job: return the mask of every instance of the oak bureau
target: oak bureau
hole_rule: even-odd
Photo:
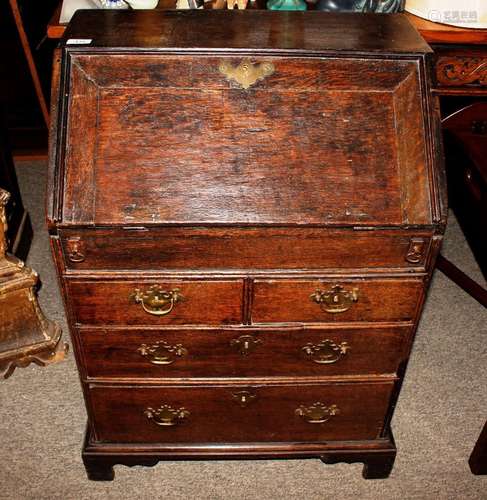
[[[218,11],[79,11],[65,35],[54,77],[48,217],[53,253],[61,283],[88,414],[88,424],[83,459],[90,479],[113,479],[113,464],[152,465],[163,459],[319,458],[326,463],[363,461],[365,478],[388,477],[396,454],[390,424],[445,225],[445,205],[437,104],[430,92],[430,49],[402,15],[339,15],[312,12]]]

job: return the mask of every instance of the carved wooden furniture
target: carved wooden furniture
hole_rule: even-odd
[[[24,367],[33,362],[43,366],[63,359],[67,347],[61,340],[61,331],[58,325],[46,319],[38,305],[35,289],[38,282],[37,274],[16,258],[6,255],[7,245],[5,234],[7,227],[5,208],[10,194],[0,188],[0,376],[7,378],[12,374],[16,367]]]
[[[66,34],[53,115],[48,216],[54,257],[61,282],[88,413],[88,430],[82,456],[90,479],[113,479],[113,464],[151,465],[162,459],[317,457],[326,463],[363,461],[365,478],[388,477],[397,453],[389,426],[444,229],[445,209],[437,105],[430,92],[430,49],[402,15],[390,16],[277,12],[156,12],[78,12]],[[114,32],[108,27],[123,24],[124,29]]]

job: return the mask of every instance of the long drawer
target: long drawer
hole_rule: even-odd
[[[91,325],[101,324],[112,325],[162,325],[185,324],[230,324],[241,323],[242,316],[243,285],[241,280],[122,280],[114,279],[104,280],[66,280],[71,307],[76,323]]]
[[[328,323],[366,321],[413,321],[421,299],[424,285],[422,279],[386,279],[359,278],[336,280],[301,280],[257,279],[253,284],[252,323]]]
[[[374,439],[379,436],[383,428],[390,395],[394,384],[390,383],[366,383],[318,385],[214,386],[189,387],[177,386],[92,386],[89,391],[96,439],[101,442],[140,443],[189,443],[262,442],[286,442],[363,439]]]
[[[219,269],[234,270],[249,269],[261,270],[272,269],[315,269],[388,268],[423,269],[429,252],[432,233],[427,231],[389,230],[362,231],[353,229],[291,228],[184,228],[167,227],[144,229],[108,229],[61,230],[62,251],[66,268],[70,270],[105,270],[124,269],[130,270],[193,269],[210,270]]]
[[[199,377],[203,378],[224,377],[305,376],[337,376],[394,374],[402,360],[403,343],[410,329],[406,327],[384,328],[322,328],[260,329],[177,329],[155,330],[123,329],[81,329],[78,334],[88,377],[137,378],[147,378]]]

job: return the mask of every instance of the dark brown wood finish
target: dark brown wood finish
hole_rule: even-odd
[[[184,386],[178,387],[94,386],[90,388],[90,396],[94,409],[94,420],[98,442],[147,443],[155,442],[174,443],[232,443],[297,441],[302,442],[310,441],[375,439],[380,436],[383,426],[383,415],[386,410],[393,383],[358,383],[351,385],[341,384],[293,385],[251,384],[243,386],[200,386],[196,388]],[[189,414],[170,425],[158,425],[155,418],[151,418],[145,413],[149,407],[156,411],[165,404],[176,410],[184,407]],[[322,423],[311,423],[295,412],[301,407],[309,407],[318,403],[328,408],[336,405],[336,414],[324,416]]]
[[[152,325],[195,324],[242,324],[242,302],[243,288],[242,281],[234,280],[195,281],[191,280],[123,281],[119,280],[105,281],[71,280],[67,284],[75,320],[78,324],[93,325],[97,324],[124,325]],[[172,311],[166,315],[159,316],[146,311],[141,303],[136,303],[131,297],[135,290],[148,291],[152,285],[157,285],[161,290],[168,291],[178,290],[181,299],[175,303]]]
[[[370,230],[358,228],[353,230],[322,228],[180,228],[174,227],[160,228],[128,227],[124,229],[62,229],[61,233],[65,265],[68,271],[107,271],[118,270],[177,271],[192,270],[259,271],[282,270],[297,271],[331,269],[369,269],[379,273],[381,269],[389,273],[391,268],[424,272],[433,230]],[[415,244],[420,246],[412,259],[410,251]]]
[[[472,452],[469,458],[469,463],[472,473],[478,475],[487,475],[487,421],[483,428]]]
[[[402,16],[337,15],[281,12],[79,12],[65,36],[50,154],[52,196],[48,202],[48,219],[90,422],[83,457],[90,479],[113,479],[113,464],[154,465],[159,459],[317,457],[326,463],[364,461],[364,477],[388,477],[396,454],[389,425],[444,226],[445,215],[436,108],[430,93],[430,50]],[[263,73],[245,82],[246,75],[260,69]],[[69,43],[70,39],[92,40],[79,46]]]
[[[200,378],[227,377],[231,378],[275,376],[287,376],[292,373],[297,376],[356,377],[367,375],[395,375],[402,358],[410,327],[396,325],[370,328],[343,327],[339,328],[273,328],[263,329],[247,328],[243,329],[227,328],[211,329],[207,328],[191,329],[134,329],[82,328],[77,333],[89,378],[117,378],[158,379],[195,377]]]
[[[415,316],[423,285],[422,281],[418,279],[412,280],[404,279],[371,280],[362,278],[354,280],[288,280],[255,280],[252,314],[252,322],[257,323],[289,323],[335,323],[361,321],[412,321]],[[340,286],[345,292],[355,291],[357,295],[356,302],[352,302],[347,310],[342,312],[327,312],[325,307],[321,304],[316,302],[312,296],[316,291],[329,292],[336,286]]]
[[[274,72],[244,93],[218,70],[222,63],[237,67],[240,59],[218,56],[136,56],[115,54],[110,56],[76,55],[72,57],[70,116],[77,116],[76,122],[68,123],[63,220],[72,224],[125,225],[233,223],[238,224],[262,224],[395,225],[405,223],[430,223],[427,177],[421,104],[416,98],[419,83],[417,63],[354,59],[274,58],[254,56],[254,63],[274,65]],[[356,76],[368,70],[373,78],[362,80]],[[137,191],[132,188],[131,179],[137,174]],[[281,187],[275,196],[269,196],[276,184]],[[88,131],[84,134],[78,134],[80,126]],[[402,134],[396,136],[395,123]],[[160,203],[161,198],[172,202]]]

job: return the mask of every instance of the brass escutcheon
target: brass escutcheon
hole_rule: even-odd
[[[241,407],[247,407],[252,401],[256,399],[257,395],[248,391],[244,390],[232,394],[232,397],[238,402]]]
[[[317,344],[307,343],[301,350],[315,363],[320,364],[333,364],[340,360],[347,352],[350,348],[347,342],[342,342],[341,344],[337,344],[333,341],[329,339],[326,339]]]
[[[252,335],[243,335],[230,341],[230,345],[238,350],[241,355],[246,356],[255,349],[257,345],[262,343],[262,340],[254,338]]]
[[[268,62],[253,64],[249,58],[246,58],[241,61],[239,65],[235,67],[226,61],[222,61],[219,66],[219,71],[230,81],[234,81],[240,85],[243,89],[247,89],[264,78],[273,74],[275,69],[273,64]]]
[[[338,313],[342,313],[350,309],[353,303],[358,301],[358,288],[354,288],[350,291],[346,291],[341,285],[336,285],[327,291],[316,290],[310,297],[313,301],[320,305],[321,309],[326,312],[335,314]]]
[[[152,285],[147,291],[143,292],[139,289],[136,289],[130,294],[129,299],[135,303],[140,303],[145,311],[149,314],[160,316],[168,315],[173,309],[176,303],[185,299],[179,292],[179,289],[175,289],[168,291],[164,290],[158,285]]]
[[[159,426],[172,426],[176,425],[185,419],[190,416],[190,412],[184,408],[175,409],[168,405],[161,405],[158,409],[154,409],[149,407],[144,411],[144,415],[151,421],[155,424]]]
[[[331,417],[340,413],[339,408],[335,404],[328,406],[320,402],[317,402],[309,406],[301,406],[296,409],[295,412],[296,415],[302,417],[307,423],[314,424],[321,424],[327,422]]]
[[[421,238],[411,238],[408,250],[405,258],[408,263],[415,264],[421,263],[424,259],[424,256],[426,248],[426,243],[425,239]]]
[[[150,363],[157,365],[168,365],[174,363],[178,357],[182,357],[186,355],[187,351],[180,343],[173,346],[170,345],[164,341],[158,341],[151,345],[143,344],[136,350],[144,357],[147,357]]]
[[[73,237],[66,240],[66,248],[69,261],[75,263],[82,263],[85,259],[84,246],[84,242],[78,237]]]

